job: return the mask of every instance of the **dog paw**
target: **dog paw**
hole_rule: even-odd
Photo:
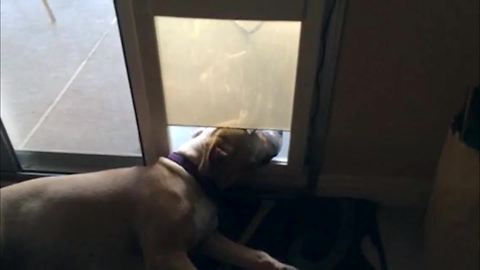
[[[253,269],[258,270],[298,270],[296,267],[285,264],[280,262],[264,252],[259,252],[257,256],[258,261],[257,259],[255,266]]]
[[[299,269],[293,266],[283,264],[285,265],[281,266],[280,270],[299,270]]]

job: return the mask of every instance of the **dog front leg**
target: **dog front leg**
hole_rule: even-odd
[[[295,270],[298,268],[284,264],[273,258],[263,251],[252,249],[234,242],[217,232],[215,232],[205,240],[205,242],[200,246],[199,251],[205,255],[213,258],[223,263],[230,264],[244,269],[263,270]]]
[[[178,226],[179,231],[168,230],[169,227],[161,226],[153,226],[157,224],[152,222],[154,225],[150,224],[142,229],[141,240],[141,244],[143,252],[144,262],[147,270],[197,270],[197,269],[190,260],[187,254],[187,246],[185,243],[185,239],[182,239],[185,230],[182,230],[181,226]],[[172,232],[170,237],[157,233],[166,231]]]

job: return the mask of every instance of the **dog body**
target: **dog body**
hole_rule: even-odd
[[[156,164],[146,167],[141,166],[103,171],[92,173],[34,179],[1,189],[1,251],[2,269],[176,269],[180,270],[195,269],[186,253],[195,247],[205,245],[206,254],[236,265],[253,269],[292,269],[261,252],[242,247],[216,235],[216,208],[196,179],[175,162],[161,157]],[[234,132],[223,129],[211,129],[200,134],[180,149],[181,153],[193,161],[202,175],[207,175],[219,186],[228,186],[236,174],[247,168],[260,165],[262,160],[269,159],[279,151],[278,142],[272,143],[272,138],[258,135],[254,137],[243,132]]]
[[[142,246],[157,245],[156,252],[161,256],[176,248],[188,250],[198,243],[202,235],[214,230],[214,208],[212,203],[204,196],[193,178],[179,169],[170,161],[162,159],[152,167],[137,167],[111,170],[86,174],[37,179],[2,189],[1,200],[2,226],[2,248],[6,259],[12,259],[30,269],[37,269],[42,265],[48,265],[50,269],[70,269],[77,264],[82,270],[85,265],[89,265],[88,269],[145,269],[142,253]]]

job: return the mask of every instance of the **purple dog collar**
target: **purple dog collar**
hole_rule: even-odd
[[[176,152],[173,152],[168,155],[168,159],[169,159],[173,161],[179,165],[195,178],[199,178],[199,174],[197,166],[187,158],[183,155]]]
[[[167,158],[176,163],[180,166],[192,176],[196,179],[197,182],[205,193],[212,199],[218,199],[220,193],[218,188],[212,179],[204,176],[201,176],[196,165],[183,155],[176,152],[171,152]]]

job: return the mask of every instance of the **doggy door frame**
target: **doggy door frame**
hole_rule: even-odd
[[[224,19],[237,20],[254,20],[297,21],[301,22],[300,38],[292,114],[290,148],[287,165],[273,162],[263,172],[270,176],[274,174],[284,178],[301,177],[306,173],[304,168],[309,126],[310,109],[315,88],[320,46],[324,0],[244,0],[240,1],[210,0],[203,1],[187,0],[139,0],[135,1],[119,0],[115,2],[117,14],[137,116],[144,157],[146,165],[152,164],[161,156],[167,155],[170,151],[164,94],[162,88],[161,65],[159,61],[154,20],[154,16],[167,16],[193,18]]]

